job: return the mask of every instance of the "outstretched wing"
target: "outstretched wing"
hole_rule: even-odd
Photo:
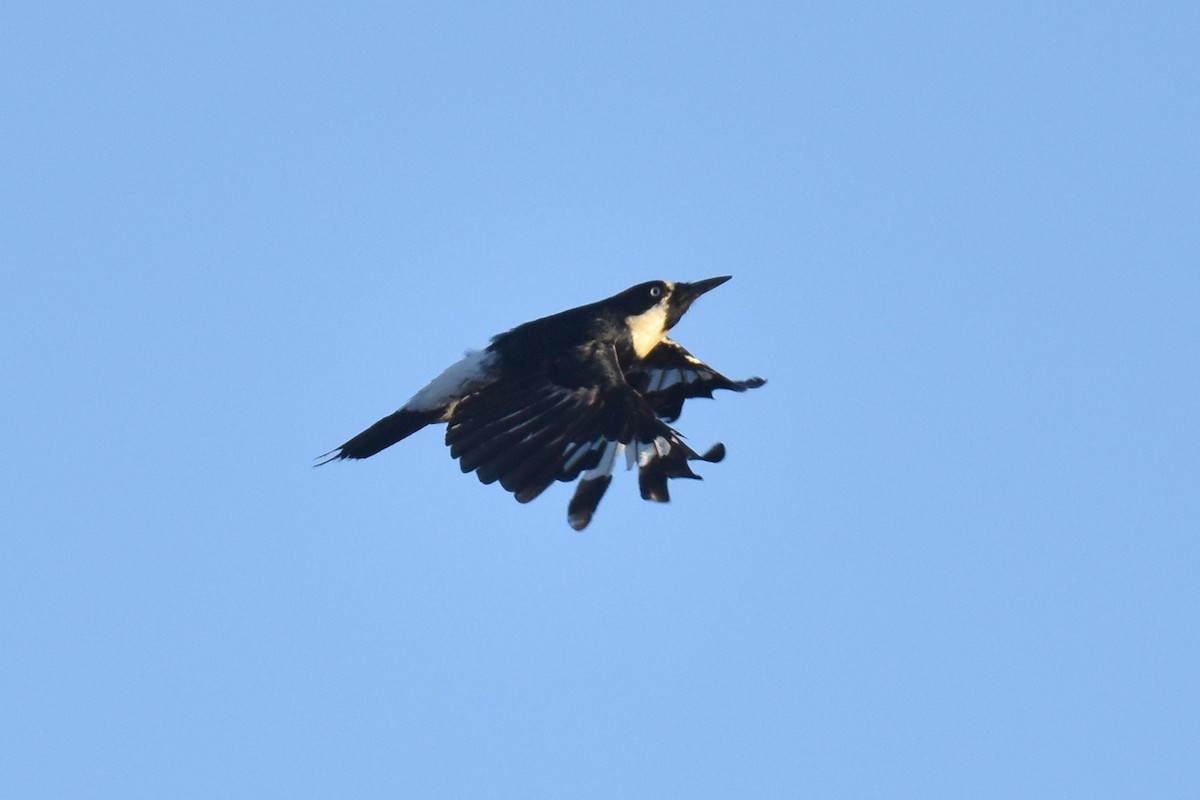
[[[651,443],[637,443],[628,445],[613,441],[596,442],[593,446],[602,454],[595,466],[583,473],[568,508],[568,522],[574,529],[581,530],[589,523],[599,503],[612,480],[612,471],[623,452],[630,467],[635,463],[639,465],[639,488],[643,499],[665,502],[669,501],[667,481],[670,477],[700,478],[687,467],[686,460],[701,460],[711,463],[721,462],[725,455],[725,445],[718,443],[701,455],[691,452],[683,463],[684,472],[676,473],[668,471],[669,464],[661,457],[660,440]]]
[[[686,462],[703,457],[695,453],[630,386],[620,380],[615,351],[608,347],[594,349],[582,373],[575,361],[569,375],[557,373],[553,367],[518,376],[504,377],[464,397],[451,414],[445,440],[464,472],[475,471],[482,483],[498,482],[521,502],[530,502],[555,481],[569,481],[586,474],[579,491],[591,481],[583,501],[573,502],[568,517],[576,530],[586,526],[610,479],[614,460],[623,451],[629,451],[639,467],[639,483],[644,499],[668,501],[667,480],[673,477],[697,478]]]
[[[711,398],[714,390],[723,389],[740,392],[761,386],[765,383],[764,379],[756,377],[741,381],[731,380],[695,357],[683,347],[669,338],[664,338],[660,344],[625,373],[626,380],[646,401],[659,417],[668,422],[677,420],[686,399],[701,397]]]

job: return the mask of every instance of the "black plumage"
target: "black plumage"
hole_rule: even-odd
[[[367,458],[432,422],[447,422],[445,441],[464,472],[475,472],[483,483],[498,482],[520,502],[530,502],[554,482],[582,479],[568,507],[568,520],[575,529],[586,527],[611,481],[611,474],[622,451],[638,468],[641,497],[661,503],[669,500],[668,481],[672,478],[698,478],[689,465],[690,460],[721,461],[725,451],[720,443],[701,455],[690,448],[668,423],[677,419],[687,398],[710,397],[716,388],[740,392],[763,385],[761,378],[733,382],[692,355],[665,335],[700,295],[729,279],[724,277],[693,283],[647,282],[607,299],[529,322],[495,337],[485,351],[470,353],[415,395],[402,407],[329,453],[326,460]]]

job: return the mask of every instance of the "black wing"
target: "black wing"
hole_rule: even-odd
[[[570,481],[586,473],[569,511],[569,520],[576,530],[586,526],[608,483],[616,457],[626,449],[639,467],[639,485],[644,499],[668,501],[667,480],[673,477],[697,478],[686,462],[692,459],[713,458],[711,453],[700,456],[684,443],[678,433],[662,422],[643,398],[619,377],[615,351],[608,347],[594,349],[583,366],[573,360],[569,373],[550,367],[515,376],[506,376],[466,396],[452,411],[445,440],[464,472],[475,471],[482,483],[498,482],[521,502],[530,502],[555,481]]]
[[[629,384],[642,395],[659,417],[668,422],[676,420],[680,415],[685,399],[702,397],[711,398],[715,389],[724,389],[740,392],[761,386],[765,383],[764,379],[756,377],[741,381],[731,380],[695,357],[683,347],[667,337],[643,359],[628,370],[625,375]]]

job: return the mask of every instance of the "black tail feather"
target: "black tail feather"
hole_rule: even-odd
[[[367,458],[400,441],[429,424],[436,421],[440,415],[438,411],[420,412],[401,409],[378,421],[340,446],[318,457],[323,459],[314,466],[319,466],[335,460],[346,459],[362,459]]]

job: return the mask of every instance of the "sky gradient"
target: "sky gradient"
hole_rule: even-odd
[[[1187,3],[672,4],[24,4],[0,27],[0,330],[8,456],[0,464],[0,797],[697,797],[1194,798],[1200,795],[1200,423],[1200,82],[1200,12]],[[527,506],[459,471],[433,428],[368,461],[311,468],[312,459],[392,410],[453,360],[511,326],[657,278],[692,280],[731,273],[735,279],[697,301],[674,336],[730,378],[767,377],[765,388],[689,404],[677,426],[698,449],[723,440],[730,454],[659,506],[639,500],[634,476],[620,471],[587,531],[567,528],[565,484]]]

